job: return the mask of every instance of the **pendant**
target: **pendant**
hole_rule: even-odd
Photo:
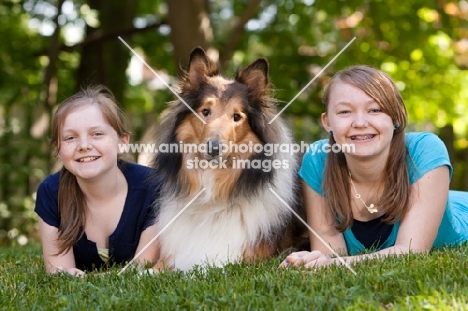
[[[370,204],[370,206],[365,205],[365,206],[367,209],[371,214],[374,213],[378,212],[378,210],[375,206],[374,204]]]

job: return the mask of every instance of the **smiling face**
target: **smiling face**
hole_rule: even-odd
[[[379,103],[360,89],[350,84],[345,83],[341,81],[336,81],[330,90],[327,107],[327,112],[322,115],[322,123],[327,132],[333,131],[333,137],[338,144],[355,144],[355,152],[346,154],[346,157],[376,158],[382,158],[385,162],[389,153],[390,147],[394,132],[394,125],[391,117],[382,111],[382,108]]]
[[[120,138],[115,129],[114,129],[105,118],[99,106],[95,104],[85,104],[82,106],[74,109],[66,116],[60,129],[59,136],[59,145],[58,156],[68,170],[79,179],[87,180],[99,177],[117,168],[117,157],[119,152],[118,143],[128,143],[128,134]]]

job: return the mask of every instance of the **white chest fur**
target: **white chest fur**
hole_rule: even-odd
[[[160,234],[161,256],[165,264],[174,268],[182,270],[189,270],[195,265],[223,266],[227,263],[239,261],[247,248],[252,247],[261,239],[268,239],[274,229],[283,224],[290,210],[274,196],[266,187],[260,191],[258,196],[249,199],[241,198],[234,200],[213,201],[211,197],[213,180],[208,171],[201,175],[205,191],[177,217],[177,215],[187,204],[191,199],[182,200],[175,198],[168,198],[162,202],[158,220],[159,230],[163,229],[168,223],[173,222]],[[286,196],[285,190],[292,187],[282,184],[282,191],[275,189]]]

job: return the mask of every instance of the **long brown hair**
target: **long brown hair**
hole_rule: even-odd
[[[330,95],[335,84],[339,82],[345,83],[358,88],[364,92],[378,103],[383,112],[390,116],[395,126],[394,134],[391,142],[389,155],[381,177],[381,181],[384,187],[383,193],[377,205],[386,209],[383,220],[388,223],[395,223],[403,217],[409,208],[411,187],[409,179],[407,160],[409,156],[407,151],[404,132],[407,122],[407,114],[403,100],[395,84],[387,74],[373,67],[360,65],[348,68],[337,73],[330,81],[324,93],[323,100],[327,112]],[[342,232],[353,225],[353,217],[351,209],[351,200],[349,174],[346,159],[343,153],[335,153],[331,152],[327,156],[324,175],[323,190],[330,204],[331,212],[337,215],[339,220],[336,225],[337,229]],[[331,146],[337,142],[331,134],[329,141]]]
[[[100,85],[92,85],[82,89],[78,92],[65,100],[60,104],[54,115],[52,120],[51,141],[57,155],[60,149],[61,135],[61,129],[66,118],[69,114],[79,107],[92,104],[98,106],[102,112],[105,119],[117,133],[120,138],[130,134],[126,127],[124,115],[122,111],[117,104],[112,92],[104,86]],[[60,221],[57,244],[59,251],[57,255],[69,250],[81,237],[84,232],[87,206],[84,195],[79,186],[76,177],[63,166],[60,173],[58,196],[58,210]]]

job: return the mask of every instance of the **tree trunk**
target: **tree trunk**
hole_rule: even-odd
[[[114,94],[117,100],[122,104],[126,83],[127,85],[126,71],[129,61],[131,53],[123,43],[118,38],[117,34],[113,40],[105,41],[98,40],[83,46],[81,56],[81,62],[78,70],[77,89],[91,83],[98,83],[106,85]],[[91,8],[97,10],[99,14],[100,25],[98,29],[87,26],[86,35],[90,36],[96,31],[103,32],[103,36],[109,32],[116,33],[120,30],[125,30],[132,27],[134,17],[136,13],[137,1],[131,0],[121,0],[117,1],[109,0],[90,0],[88,2]],[[129,43],[125,37],[122,38]]]
[[[218,52],[212,47],[213,37],[213,33],[208,10],[205,0],[167,0],[168,10],[168,21],[171,28],[171,32],[170,36],[174,49],[174,54],[176,63],[176,67],[180,70],[186,68],[189,59],[189,55],[194,47],[201,46],[214,61],[218,62]]]

